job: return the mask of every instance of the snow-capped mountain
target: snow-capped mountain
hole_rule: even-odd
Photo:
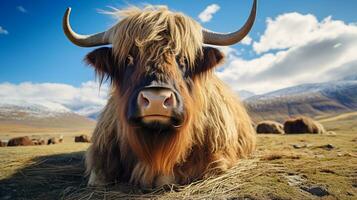
[[[261,95],[257,95],[244,100],[253,118],[257,121],[264,119],[273,119],[282,121],[289,116],[298,115],[305,115],[314,116],[342,112],[349,112],[357,110],[357,76],[351,76],[343,79],[343,80],[320,83],[304,84],[278,90]]]
[[[16,99],[12,99],[11,102],[8,98],[5,102],[5,100],[1,100],[0,103],[0,119],[16,119],[20,120],[23,118],[33,117],[34,118],[41,118],[54,117],[63,115],[67,113],[73,113],[69,109],[59,104],[51,103],[53,102],[30,103],[23,100]]]
[[[33,129],[35,127],[37,128],[49,130],[48,128],[54,128],[62,130],[68,130],[87,129],[93,127],[96,122],[84,116],[79,115],[72,111],[68,108],[60,104],[55,103],[47,101],[30,102],[25,100],[17,99],[0,99],[0,126],[4,129],[10,131],[23,128],[27,130]],[[15,127],[11,129],[5,127]]]
[[[77,87],[71,85],[58,83],[36,83],[26,82],[18,84],[6,83],[0,83],[0,113],[20,113],[27,113],[26,115],[36,118],[43,118],[50,117],[53,115],[62,115],[65,113],[72,113],[88,117],[95,116],[105,105],[107,100],[107,96],[109,92],[109,85],[104,84],[100,87],[98,82],[88,81]]]
[[[319,83],[303,84],[301,85],[290,87],[278,90],[261,95],[257,95],[253,96],[252,97],[247,99],[248,101],[253,100],[259,100],[275,98],[279,98],[295,96],[301,96],[302,94],[313,93],[317,93],[321,92],[327,94],[332,93],[336,91],[343,90],[347,88],[352,88],[356,87],[357,83],[357,81],[355,80],[340,80],[342,81],[338,81]]]
[[[0,118],[6,118],[21,119],[21,117],[25,117],[43,118],[61,116],[67,114],[76,114],[90,118],[95,119],[97,114],[104,107],[101,105],[77,105],[69,104],[71,105],[63,104],[59,103],[48,100],[18,99],[5,98],[7,99],[0,99]],[[26,113],[26,115],[23,114]]]

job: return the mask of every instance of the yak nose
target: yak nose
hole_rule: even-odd
[[[146,118],[150,118],[154,120],[169,118],[171,117],[173,109],[175,108],[177,103],[176,98],[174,92],[169,89],[165,89],[149,88],[151,89],[146,89],[142,91],[138,94],[138,102],[137,100],[138,105],[141,115],[144,119]]]

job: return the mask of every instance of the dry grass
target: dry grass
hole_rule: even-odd
[[[258,148],[256,153],[251,159],[243,160],[236,166],[223,175],[196,182],[186,186],[169,186],[155,190],[142,190],[123,184],[99,188],[86,188],[86,178],[83,178],[83,161],[82,157],[89,144],[83,144],[67,143],[51,146],[15,147],[0,148],[0,198],[19,199],[114,199],[122,198],[127,199],[317,199],[321,194],[323,199],[357,199],[357,142],[357,115],[345,115],[341,117],[335,117],[336,121],[323,119],[322,123],[330,130],[336,131],[337,135],[259,135],[258,140]],[[322,148],[316,148],[330,143],[334,148],[329,150]],[[302,148],[294,148],[293,144],[298,144]],[[317,189],[320,193],[312,192]]]
[[[261,172],[253,174],[251,172],[258,166],[258,159],[252,159],[250,160],[244,160],[221,176],[211,178],[192,183],[190,185],[182,186],[168,186],[155,190],[151,190],[141,191],[137,189],[136,191],[131,188],[131,191],[125,191],[125,185],[118,185],[108,189],[100,188],[85,188],[69,195],[64,199],[79,199],[84,197],[84,199],[91,199],[93,197],[109,199],[128,198],[137,198],[144,199],[142,198],[155,199],[209,199],[215,197],[228,198],[232,192],[238,192],[241,187],[255,177],[261,175]]]

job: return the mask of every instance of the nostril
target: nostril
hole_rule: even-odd
[[[147,107],[150,103],[149,99],[147,98],[141,93],[139,99],[139,105],[144,106],[142,107]]]
[[[164,106],[167,107],[172,107],[174,104],[174,97],[172,93],[171,93],[169,97],[167,97],[164,101]]]

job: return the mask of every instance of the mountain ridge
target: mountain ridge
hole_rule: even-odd
[[[357,110],[357,81],[354,76],[352,79],[346,79],[328,82],[303,84],[296,86],[285,88],[267,93],[262,95],[258,95],[248,98],[244,102],[254,121],[267,120],[267,119],[272,120],[283,121],[287,118],[299,115],[305,115],[313,117],[335,113],[349,112]]]

